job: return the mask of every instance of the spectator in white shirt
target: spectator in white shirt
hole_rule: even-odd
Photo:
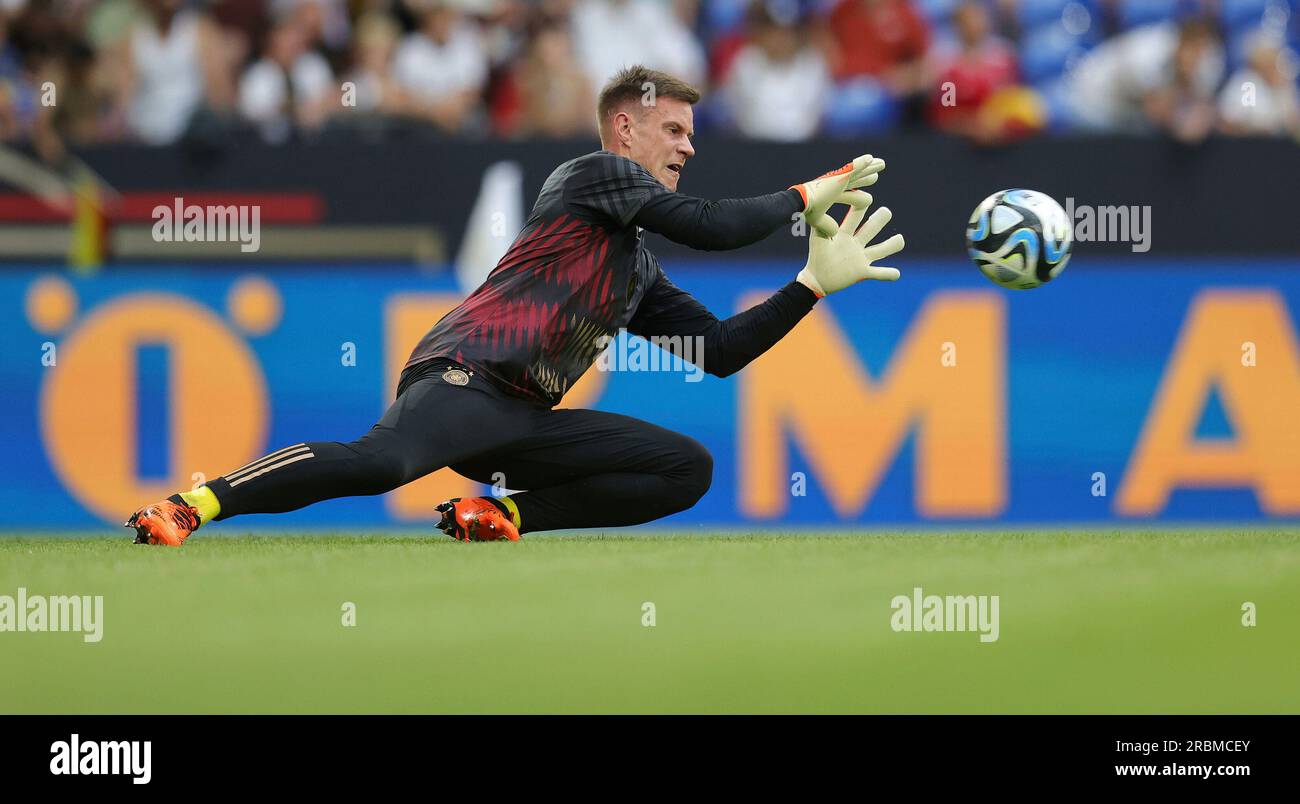
[[[704,51],[691,32],[678,18],[668,0],[581,0],[573,10],[573,29],[576,49],[592,87],[601,87],[620,69],[635,64],[661,70],[689,83],[698,84],[706,76]]]
[[[117,90],[118,104],[132,133],[147,144],[163,145],[175,142],[185,133],[195,115],[204,107],[219,111],[228,110],[234,95],[230,63],[218,28],[206,15],[184,9],[180,0],[145,0],[143,17],[135,23],[116,51],[111,72]]]
[[[1295,54],[1283,46],[1279,37],[1259,33],[1250,43],[1248,64],[1232,75],[1219,96],[1220,129],[1225,133],[1233,135],[1275,135],[1300,134],[1300,95],[1295,84],[1297,69]]]
[[[270,9],[272,16],[277,19],[292,16],[304,27],[309,47],[321,48],[331,53],[341,53],[347,50],[351,36],[349,18],[346,0],[271,0]]]
[[[310,132],[319,129],[330,115],[340,104],[340,89],[335,86],[331,70],[323,57],[316,52],[308,49],[308,34],[292,17],[277,22],[267,36],[262,57],[245,71],[239,86],[239,106],[241,114],[256,126],[263,138],[269,142],[280,143],[289,139],[296,130]]]
[[[1215,101],[1218,88],[1224,76],[1225,62],[1217,21],[1204,17],[1186,19],[1180,26],[1177,42],[1166,68],[1163,82],[1144,98],[1144,107],[1149,123],[1156,129],[1182,142],[1199,143],[1213,132],[1217,119]]]
[[[1082,58],[1069,77],[1068,92],[1075,123],[1084,129],[1108,132],[1149,132],[1155,129],[1199,128],[1198,99],[1212,98],[1224,74],[1224,53],[1213,27],[1204,19],[1192,18],[1181,23],[1165,22],[1134,29],[1103,43]]]
[[[758,0],[750,10],[750,42],[736,55],[722,93],[731,118],[742,133],[751,138],[782,141],[803,141],[816,134],[831,87],[828,68],[819,49],[811,45],[798,3],[793,0]]]
[[[416,0],[411,6],[421,14],[419,29],[404,38],[395,55],[394,74],[397,82],[409,96],[409,113],[449,132],[462,131],[473,122],[478,112],[488,71],[488,62],[479,32],[450,0]]]
[[[393,58],[401,32],[397,23],[385,14],[375,12],[358,19],[353,47],[353,68],[346,78],[355,88],[355,108],[360,111],[381,114],[398,114],[406,109],[406,94],[393,75]]]

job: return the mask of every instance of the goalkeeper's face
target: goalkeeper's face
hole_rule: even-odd
[[[686,162],[695,152],[690,140],[694,133],[692,107],[688,102],[672,98],[660,97],[655,104],[640,107],[641,114],[632,115],[629,128],[628,156],[646,169],[670,190],[676,191],[682,170]]]

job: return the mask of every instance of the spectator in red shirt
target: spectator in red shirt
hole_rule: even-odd
[[[994,132],[983,130],[982,125],[988,122],[988,116],[980,116],[981,107],[998,91],[1018,84],[1018,68],[1014,51],[1007,43],[992,35],[990,18],[986,7],[977,0],[965,0],[954,10],[952,20],[957,39],[956,47],[948,53],[939,54],[935,60],[940,75],[929,108],[930,120],[939,128],[980,139],[988,139]]]
[[[880,81],[895,95],[905,97],[922,93],[928,88],[925,59],[930,37],[926,23],[909,0],[840,0],[829,15],[824,38],[827,48],[827,57],[835,80],[844,80],[867,75]]]

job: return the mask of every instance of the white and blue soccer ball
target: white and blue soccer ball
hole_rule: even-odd
[[[1010,189],[995,193],[984,200],[972,214],[967,229],[967,250],[983,274],[997,284],[1010,289],[1032,289],[1052,280],[1063,270],[1070,256],[1072,245],[1072,223],[1060,205],[1048,195],[1031,190]]]

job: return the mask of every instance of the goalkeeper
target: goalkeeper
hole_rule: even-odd
[[[507,486],[526,490],[500,498],[463,498],[441,503],[439,529],[460,540],[517,540],[522,533],[568,528],[624,526],[646,522],[692,507],[710,487],[713,461],[705,448],[689,437],[617,413],[553,408],[595,360],[602,346],[622,328],[637,335],[703,343],[699,367],[719,377],[735,373],[779,341],[823,297],[864,279],[896,280],[899,271],[873,264],[904,247],[901,234],[871,246],[891,215],[884,207],[865,217],[872,198],[860,189],[874,184],[885,163],[868,155],[814,180],[769,195],[712,202],[675,193],[682,169],[693,154],[693,105],[701,97],[695,89],[663,73],[634,66],[618,73],[602,91],[597,108],[602,150],[563,163],[547,179],[523,230],[481,287],[435,324],[414,349],[401,375],[396,400],[372,430],[353,442],[305,442],[285,447],[205,484],[139,510],[127,520],[139,543],[178,545],[203,524],[244,514],[284,512],[336,497],[382,494],[445,466],[484,484],[503,474]],[[670,281],[643,243],[642,228],[697,249],[733,249],[758,241],[790,221],[801,212],[810,226],[808,262],[795,279],[761,304],[722,321]],[[825,214],[837,202],[851,206],[841,225]]]

